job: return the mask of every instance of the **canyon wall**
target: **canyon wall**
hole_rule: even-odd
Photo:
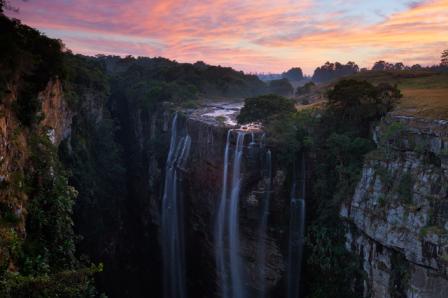
[[[189,295],[196,297],[220,297],[220,290],[219,279],[216,275],[215,256],[214,230],[217,211],[222,189],[224,152],[229,127],[191,115],[188,112],[179,116],[180,127],[190,135],[192,142],[188,161],[181,174],[182,188],[182,202],[184,206],[185,226],[187,286]],[[258,241],[258,231],[261,208],[261,201],[265,196],[265,184],[263,178],[263,159],[266,152],[262,131],[257,131],[253,135],[249,132],[245,135],[241,173],[242,179],[239,208],[240,215],[241,251],[245,269],[243,273],[248,291],[254,295],[262,287],[259,283],[257,261],[255,257]],[[269,292],[282,291],[286,268],[285,262],[286,258],[284,238],[286,220],[284,216],[286,199],[283,192],[285,177],[284,171],[274,166],[273,183],[267,243],[267,272],[268,278],[265,282]],[[155,225],[160,225],[160,217],[161,195],[151,202],[151,219]],[[230,156],[233,156],[237,132],[232,130],[230,138]],[[162,174],[163,169],[157,171]]]
[[[36,132],[46,134],[55,147],[69,134],[72,115],[67,106],[62,90],[60,81],[56,79],[49,82],[46,87],[38,96],[42,106],[40,114],[43,119],[40,125],[34,128],[23,126],[18,119],[13,106],[17,100],[16,86],[9,86],[9,92],[0,102],[0,202],[3,223],[0,227],[0,237],[4,241],[0,241],[0,265],[5,266],[14,271],[17,265],[12,259],[13,251],[12,242],[24,240],[27,234],[26,225],[27,205],[30,203],[26,187],[26,176],[34,172],[30,160],[32,154],[30,146],[32,134]]]
[[[347,248],[362,257],[362,266],[365,272],[364,297],[447,297],[448,293],[448,212],[448,122],[394,115],[385,117],[374,131],[374,139],[378,146],[377,150],[368,154],[365,161],[362,175],[353,197],[345,202],[340,213],[348,224]]]

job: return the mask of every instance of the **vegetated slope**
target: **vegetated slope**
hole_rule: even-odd
[[[394,112],[396,114],[434,119],[448,119],[448,74],[429,71],[410,71],[372,71],[362,72],[343,79],[352,79],[360,81],[365,80],[376,85],[384,83],[395,85],[401,90],[403,96]],[[308,94],[303,95],[299,98],[309,98],[311,103],[325,102],[325,94],[340,80],[323,85],[319,85]],[[308,106],[299,106],[300,110]]]
[[[187,63],[180,63],[159,57],[155,58],[140,57],[136,58],[130,57],[122,58],[114,56],[99,56],[97,59],[105,64],[108,73],[113,77],[123,82],[125,87],[132,89],[140,94],[143,92],[148,96],[155,99],[166,100],[170,100],[178,103],[183,101],[194,100],[199,98],[228,97],[247,97],[262,94],[267,92],[267,86],[254,75],[248,75],[228,67],[214,66],[208,65],[202,62],[197,62],[193,64]]]
[[[194,104],[197,99],[215,97],[246,97],[266,92],[267,86],[256,77],[229,68],[207,65],[203,63],[182,64],[162,58],[85,57],[65,51],[62,42],[46,37],[34,29],[0,14],[0,185],[0,297],[17,297],[34,295],[76,297],[96,294],[91,276],[102,268],[91,266],[88,260],[80,262],[79,253],[85,254],[96,263],[104,262],[104,272],[98,276],[96,286],[111,295],[138,297],[150,292],[157,296],[158,279],[155,233],[145,212],[150,201],[147,197],[148,181],[146,175],[159,175],[160,169],[151,173],[143,165],[152,155],[151,163],[163,165],[167,149],[160,145],[166,132],[161,128],[166,119],[162,102],[171,102],[174,106]],[[157,135],[148,143],[149,128],[157,127],[163,136]],[[153,185],[162,185],[159,179],[154,178]],[[151,196],[159,196],[154,190]]]
[[[377,84],[383,83],[396,84],[403,94],[401,101],[395,112],[399,114],[413,116],[436,119],[448,119],[448,73],[439,73],[427,71],[398,71],[394,72],[389,71],[385,72],[370,72],[360,73],[350,78],[358,80],[366,80],[372,83]]]
[[[77,192],[68,182],[69,174],[59,160],[57,147],[71,120],[64,98],[60,79],[65,78],[63,46],[59,41],[45,37],[37,31],[15,20],[11,20],[0,13],[0,157],[0,297],[86,297],[95,295],[91,275],[101,268],[90,267],[89,262],[82,262],[76,253],[76,237],[73,227],[73,206]]]

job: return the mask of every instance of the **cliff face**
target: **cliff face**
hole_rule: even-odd
[[[184,227],[186,252],[186,270],[188,295],[196,297],[220,297],[220,287],[215,265],[215,223],[222,190],[224,153],[226,145],[227,132],[230,128],[209,119],[205,120],[187,113],[179,116],[178,127],[191,136],[191,150],[185,168],[181,169],[182,201],[184,208]],[[258,278],[258,271],[256,255],[259,238],[259,230],[261,207],[266,191],[263,173],[264,169],[263,160],[267,149],[264,145],[263,131],[256,131],[253,135],[249,132],[245,135],[241,172],[242,180],[239,207],[241,254],[245,267],[244,275],[247,288],[254,294],[262,287]],[[286,254],[284,243],[284,233],[286,222],[284,215],[286,199],[282,197],[285,179],[284,171],[273,166],[273,179],[266,251],[267,258],[265,287],[271,292],[282,290],[282,281],[284,281],[286,268],[285,262]],[[161,183],[165,170],[165,161],[160,159],[160,155],[155,155],[155,151],[148,150],[149,188],[146,202],[149,204],[152,224],[158,227],[160,233],[162,197]],[[164,140],[168,139],[173,114],[165,112],[158,120],[152,118],[148,126],[150,139],[154,139],[154,134],[165,135]],[[237,131],[232,131],[230,137],[230,158],[232,159],[236,141]],[[167,149],[162,156],[166,157],[168,147],[166,142],[162,147]]]
[[[14,110],[14,104],[17,99],[15,87],[11,86],[9,95],[2,99],[0,106],[0,199],[3,223],[0,227],[0,236],[5,240],[0,243],[0,264],[9,264],[9,269],[14,271],[16,266],[10,258],[12,253],[10,244],[16,239],[26,239],[26,221],[28,198],[25,183],[26,176],[34,170],[30,164],[31,151],[30,146],[30,137],[33,131],[42,132],[48,135],[53,144],[57,146],[64,137],[68,136],[71,123],[71,113],[68,109],[62,93],[60,80],[54,80],[49,82],[47,86],[38,96],[42,106],[41,112],[43,119],[38,126],[32,128],[24,127],[18,119]]]
[[[448,212],[448,121],[436,121],[398,116],[388,116],[374,130],[374,139],[379,149],[369,154],[366,159],[362,173],[353,198],[344,204],[341,210],[342,217],[346,219],[350,227],[347,236],[347,248],[362,257],[366,280],[364,285],[366,297],[400,297],[404,295],[408,297],[446,297],[448,293]]]

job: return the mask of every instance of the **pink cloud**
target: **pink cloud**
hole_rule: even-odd
[[[248,71],[282,71],[292,66],[301,66],[309,73],[317,66],[328,60],[353,60],[369,64],[383,54],[390,59],[430,64],[437,62],[440,51],[448,45],[448,0],[423,1],[409,6],[403,11],[390,15],[382,22],[370,24],[357,17],[347,17],[346,11],[326,9],[315,0],[294,1],[288,0],[256,0],[115,0],[107,1],[69,0],[64,1],[34,0],[24,3],[16,0],[12,3],[20,8],[19,18],[53,36],[63,39],[67,46],[77,52],[88,54],[100,53],[163,56],[180,61],[191,62],[201,60],[211,63],[231,66]]]

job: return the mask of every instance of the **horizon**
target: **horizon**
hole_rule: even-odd
[[[20,11],[7,11],[8,15],[19,19],[24,23],[37,28],[49,37],[61,39],[67,47],[75,53],[93,56],[99,54],[125,56],[163,57],[183,63],[202,61],[208,64],[226,66],[249,73],[257,74],[281,73],[293,67],[301,67],[305,75],[312,75],[314,69],[328,61],[345,63],[352,60],[361,67],[371,68],[375,61],[402,62],[407,65],[418,64],[425,66],[439,64],[441,51],[448,46],[448,0],[413,1],[405,0],[390,2],[383,0],[372,3],[364,1],[353,7],[353,0],[347,1],[308,0],[302,1],[250,1],[222,0],[201,2],[172,0],[164,1],[133,0],[129,1],[115,0],[110,3],[91,3],[86,0],[69,0],[49,4],[48,0],[12,0],[11,5]]]

